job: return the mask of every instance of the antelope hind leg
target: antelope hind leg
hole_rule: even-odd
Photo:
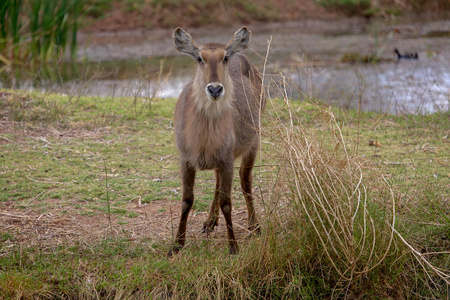
[[[247,209],[248,213],[248,223],[249,227],[248,228],[252,233],[254,232],[260,235],[260,227],[258,223],[255,211],[253,202],[252,189],[252,171],[254,163],[256,158],[257,148],[252,149],[247,155],[243,157],[240,169],[240,178],[241,186],[246,202]]]

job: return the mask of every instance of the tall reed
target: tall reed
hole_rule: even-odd
[[[76,55],[76,42],[80,12],[83,10],[83,0],[3,0],[0,9],[0,54],[14,63],[28,63],[37,64],[64,59],[68,51],[73,60]]]

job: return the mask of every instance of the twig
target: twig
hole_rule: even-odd
[[[28,216],[21,215],[17,215],[1,212],[0,212],[0,215],[9,216],[7,217],[22,218],[31,218]]]
[[[423,254],[422,254],[409,244],[397,230],[393,227],[392,228],[393,230],[407,247],[411,250],[412,254],[418,259],[419,263],[421,262],[425,263],[428,267],[448,285],[450,285],[450,274],[447,274],[443,271],[434,266],[425,258]]]
[[[384,161],[383,164],[388,165],[408,165],[408,166],[412,164],[411,162],[394,162]]]
[[[112,229],[111,215],[110,206],[109,189],[108,180],[108,174],[107,170],[106,163],[104,164],[105,174],[105,180],[107,203],[107,211],[109,228],[111,231],[112,232],[113,232]]]
[[[272,37],[271,35],[269,40],[267,40],[267,44],[266,57],[265,55],[261,82],[262,87],[261,85],[259,112],[258,118],[259,117],[258,123],[259,129],[258,127],[259,137],[259,149],[261,152],[262,146],[261,131],[261,116],[263,108],[262,106],[262,102],[265,96],[264,83],[265,78],[266,74],[266,67],[270,50],[270,46],[272,41]],[[262,158],[260,154],[259,161],[259,165],[258,169],[261,177],[261,174]],[[265,204],[264,197],[262,193],[260,193],[260,199],[264,206],[266,206]]]
[[[432,252],[422,253],[423,256],[430,255],[437,255],[446,254],[450,254],[450,251],[444,251],[442,252]]]
[[[172,235],[172,239],[175,239],[174,235],[173,224],[172,210],[172,206],[169,206],[170,214],[171,227]]]
[[[0,136],[0,139],[4,140],[8,142],[13,143],[11,140],[5,137]]]
[[[373,124],[369,126],[369,129],[372,130],[379,121],[384,118],[385,115],[389,112],[392,105],[392,103],[390,103],[389,107],[387,109]]]
[[[26,203],[29,204],[39,197],[41,195],[45,192],[43,191],[29,201]]]
[[[360,141],[360,126],[361,114],[362,98],[362,94],[361,92],[358,98],[357,97],[358,107],[358,112],[357,127],[357,131],[356,148],[356,156],[358,156],[359,145]],[[354,98],[356,98],[356,97],[352,91],[352,93]]]

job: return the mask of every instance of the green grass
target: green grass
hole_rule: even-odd
[[[148,299],[157,298],[343,298],[347,297],[386,298],[425,297],[443,299],[448,296],[448,285],[428,267],[422,268],[407,246],[395,235],[392,246],[388,247],[391,217],[390,190],[395,197],[396,230],[433,265],[448,273],[450,262],[449,150],[450,112],[426,115],[384,116],[378,114],[336,109],[306,101],[290,103],[293,114],[295,142],[284,144],[286,130],[273,134],[291,123],[286,105],[280,100],[269,106],[264,118],[263,147],[254,172],[259,216],[263,230],[262,235],[250,238],[238,233],[241,252],[235,256],[227,256],[227,243],[219,232],[209,237],[194,233],[205,219],[214,191],[213,172],[198,172],[195,191],[196,199],[192,220],[188,226],[188,245],[175,257],[168,260],[167,255],[179,217],[180,185],[177,155],[174,144],[172,121],[175,99],[153,100],[150,106],[144,99],[80,97],[3,90],[0,99],[1,128],[0,139],[0,296],[5,299],[62,298]],[[329,211],[352,204],[344,196],[360,169],[363,173],[367,199],[365,207],[376,229],[365,234],[360,227],[365,218],[360,213],[354,221],[355,229],[350,237],[356,241],[367,240],[368,246],[374,237],[375,256],[363,250],[354,270],[359,271],[380,260],[373,270],[349,281],[339,275],[346,262],[345,246],[331,252],[332,244],[318,240],[325,232],[316,233],[312,226],[318,222],[317,216],[326,217]],[[308,140],[318,156],[314,169],[323,181],[321,185],[328,199],[338,204],[307,219],[305,213],[314,207],[308,204],[302,208],[293,180],[302,168],[290,169],[285,150],[297,142],[300,150],[304,140]],[[234,211],[246,210],[236,175],[232,192]],[[341,172],[335,177],[324,171],[346,168],[341,162],[348,156],[351,173]],[[339,178],[345,183],[338,189],[325,189],[334,178]],[[341,218],[323,228],[339,230],[338,222],[347,219]],[[377,141],[382,147],[369,147],[369,140]],[[311,190],[304,181],[302,195]],[[336,123],[330,122],[330,112],[335,117]],[[342,154],[343,144],[349,156]],[[355,244],[354,249],[366,249]],[[328,247],[329,257],[324,252]]]
[[[46,131],[48,125],[57,130],[50,137],[32,136],[24,136],[19,145],[15,143],[2,144],[2,162],[9,162],[4,166],[14,173],[12,178],[8,176],[2,176],[1,180],[4,191],[0,197],[0,201],[23,201],[43,191],[47,197],[73,202],[88,201],[95,203],[105,195],[104,185],[99,184],[105,180],[105,165],[108,170],[112,191],[111,196],[116,201],[126,201],[137,196],[155,192],[164,193],[175,179],[163,173],[163,169],[176,170],[176,165],[167,165],[165,158],[175,160],[175,149],[165,146],[172,143],[172,135],[167,133],[166,127],[170,126],[169,113],[157,103],[152,105],[152,111],[134,115],[132,101],[115,101],[111,99],[71,99],[31,94],[24,97],[20,96],[13,101],[10,97],[1,103],[2,109],[17,126],[27,128],[32,131]],[[163,181],[157,183],[149,174],[159,174]],[[2,137],[15,139],[14,133],[7,133]],[[147,120],[152,120],[152,126],[146,126]],[[71,135],[76,135],[80,138],[72,139]],[[124,192],[133,189],[133,194]],[[154,117],[155,112],[162,116]]]

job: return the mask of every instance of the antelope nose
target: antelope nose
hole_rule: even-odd
[[[223,90],[223,86],[221,85],[216,86],[210,85],[207,88],[207,89],[209,93],[213,98],[217,98],[221,95]]]

